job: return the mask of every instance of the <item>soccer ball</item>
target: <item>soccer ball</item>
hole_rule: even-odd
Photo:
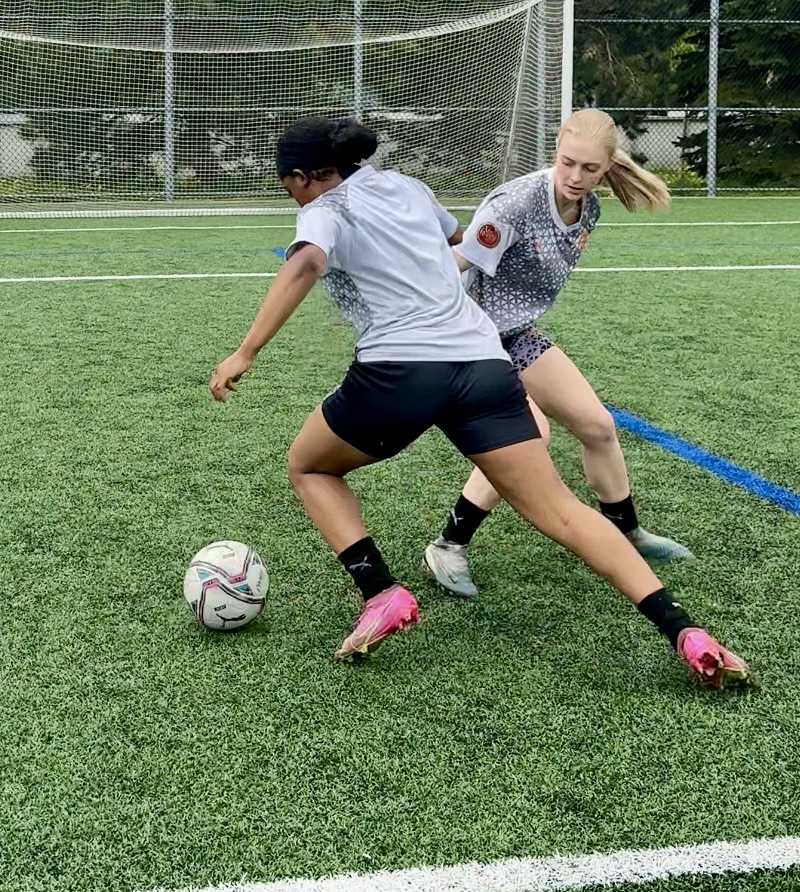
[[[183,593],[193,615],[203,627],[217,631],[231,631],[242,628],[251,622],[263,611],[269,586],[269,575],[263,562],[254,549],[240,542],[225,540],[209,544],[194,555],[184,578]]]

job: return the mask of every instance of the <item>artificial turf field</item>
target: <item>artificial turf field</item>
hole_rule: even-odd
[[[475,538],[472,560],[482,599],[470,605],[437,594],[417,569],[421,549],[439,530],[469,468],[438,432],[430,432],[404,455],[352,475],[370,529],[394,570],[419,596],[425,622],[391,641],[366,666],[337,665],[330,657],[358,607],[353,587],[300,509],[284,476],[285,450],[308,412],[339,381],[352,353],[352,335],[320,292],[309,297],[225,406],[213,403],[205,386],[212,365],[239,343],[269,282],[265,277],[11,282],[17,278],[275,272],[292,232],[292,217],[1,220],[0,277],[4,385],[0,411],[0,584],[3,594],[0,639],[0,891],[134,892],[526,857],[800,835],[799,517],[626,433],[621,435],[643,524],[688,544],[699,559],[693,567],[663,569],[662,578],[695,617],[759,668],[762,690],[720,695],[695,686],[668,646],[619,595],[502,506]],[[800,487],[800,199],[684,199],[667,216],[628,215],[610,200],[579,269],[543,325],[584,371],[603,398],[797,493]],[[199,631],[180,596],[185,563],[200,546],[222,537],[254,544],[271,567],[269,607],[253,627],[229,636]],[[693,875],[639,886],[653,892],[800,890],[800,869],[718,877]],[[575,441],[556,431],[551,451],[569,486],[588,500]],[[795,269],[641,270],[648,267],[787,265]],[[607,225],[703,222],[781,225]]]

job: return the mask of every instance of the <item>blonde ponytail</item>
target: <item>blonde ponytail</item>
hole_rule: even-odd
[[[618,148],[611,155],[611,166],[603,179],[628,212],[633,212],[643,205],[647,210],[665,209],[669,207],[671,199],[668,187],[662,179],[639,166],[626,152]]]
[[[607,153],[610,160],[610,168],[601,182],[608,186],[629,212],[636,211],[641,205],[650,210],[669,208],[670,196],[666,183],[660,178],[636,164],[630,156],[619,147],[619,134],[613,118],[607,113],[595,108],[585,108],[574,113],[561,127],[558,137],[559,142],[564,134],[568,133],[580,138],[589,139],[601,146]]]

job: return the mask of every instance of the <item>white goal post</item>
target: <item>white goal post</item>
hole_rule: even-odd
[[[424,179],[448,207],[471,206],[500,181],[548,163],[558,127],[572,103],[572,0],[282,0],[269,4],[256,0],[82,0],[19,0],[1,6],[0,18],[0,216],[90,216],[138,214],[284,213],[291,209],[275,176],[274,155],[276,140],[287,125],[303,115],[356,116],[380,134],[376,162]]]

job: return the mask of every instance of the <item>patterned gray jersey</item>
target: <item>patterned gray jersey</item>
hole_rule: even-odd
[[[321,280],[342,313],[358,331],[357,358],[363,362],[394,361],[448,361],[465,362],[486,359],[508,359],[492,321],[467,294],[447,240],[456,230],[459,222],[441,206],[423,183],[407,176],[366,166],[299,210],[295,239],[287,250],[287,259],[302,242],[316,245],[326,254],[327,266]]]
[[[491,318],[503,336],[528,329],[552,304],[576,265],[599,218],[600,206],[597,197],[591,193],[583,198],[579,221],[567,227],[556,208],[552,167],[514,179],[494,190],[482,202],[456,251],[473,265],[466,275],[466,285],[469,294]]]

